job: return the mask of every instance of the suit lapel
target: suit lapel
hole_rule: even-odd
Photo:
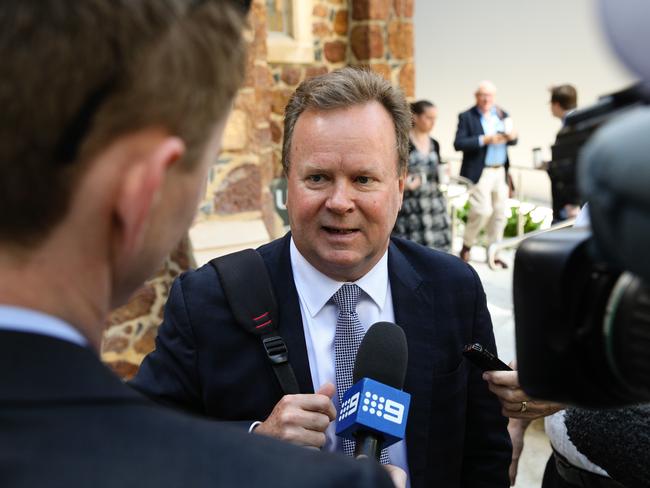
[[[482,135],[484,135],[484,131],[483,127],[481,123],[481,114],[478,109],[477,107],[473,107],[472,111],[474,124],[475,125],[474,129],[474,133]]]
[[[275,244],[270,253],[264,256],[266,262],[276,298],[279,311],[279,330],[289,350],[289,360],[297,379],[301,393],[313,393],[314,391],[309,364],[297,291],[294,283],[290,258],[290,234],[288,234]]]
[[[432,342],[435,330],[432,297],[423,294],[423,281],[419,274],[392,241],[389,248],[388,268],[396,323],[404,329],[408,343],[409,358],[404,390],[412,395],[407,427],[407,451],[409,468],[413,477],[417,477],[425,472],[427,467],[427,450],[430,410],[432,395],[432,378],[434,351]]]

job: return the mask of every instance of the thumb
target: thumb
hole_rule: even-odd
[[[319,394],[324,395],[332,399],[336,391],[335,387],[334,386],[331,382],[326,382],[328,383],[323,384],[320,389],[315,393]]]

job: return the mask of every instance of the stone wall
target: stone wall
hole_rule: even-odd
[[[314,0],[311,23],[314,40],[314,62],[308,65],[270,63],[273,78],[271,112],[271,131],[273,147],[273,167],[275,177],[281,176],[281,156],[283,113],[289,97],[299,83],[309,77],[316,76],[347,65],[367,66],[403,90],[408,97],[414,97],[414,67],[413,0]]]
[[[395,85],[400,86],[408,97],[414,97],[414,39],[412,18],[413,14],[413,0],[353,0],[350,24],[350,47],[349,64],[359,64],[368,65],[375,71],[381,74]]]
[[[277,237],[283,232],[282,223],[275,213],[269,185],[273,178],[281,176],[282,115],[289,96],[302,80],[348,65],[366,65],[403,89],[408,97],[414,96],[413,38],[413,0],[312,0],[311,20],[314,52],[313,62],[302,64],[270,64],[267,60],[266,6],[264,0],[254,0],[249,18],[250,28],[246,34],[249,45],[246,79],[238,94],[225,132],[223,149],[211,169],[206,194],[197,216],[197,222],[262,219],[270,237]],[[189,239],[185,238],[157,275],[138,291],[127,305],[115,311],[108,321],[102,349],[103,358],[121,377],[128,378],[135,373],[143,357],[153,349],[155,337],[171,281],[182,271],[194,265]]]

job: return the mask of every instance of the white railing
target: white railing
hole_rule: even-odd
[[[555,224],[550,227],[545,229],[541,229],[511,238],[501,240],[488,246],[487,253],[487,261],[489,268],[493,270],[503,269],[495,264],[496,257],[499,251],[510,248],[517,248],[524,240],[538,235],[574,225],[575,217]]]

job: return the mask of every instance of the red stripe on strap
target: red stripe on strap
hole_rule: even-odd
[[[267,316],[269,313],[268,311],[263,314],[255,318],[253,318],[253,321],[258,321],[258,320],[263,318]]]
[[[272,323],[272,320],[268,320],[268,321],[262,324],[255,327],[256,328],[258,329],[266,326]]]

